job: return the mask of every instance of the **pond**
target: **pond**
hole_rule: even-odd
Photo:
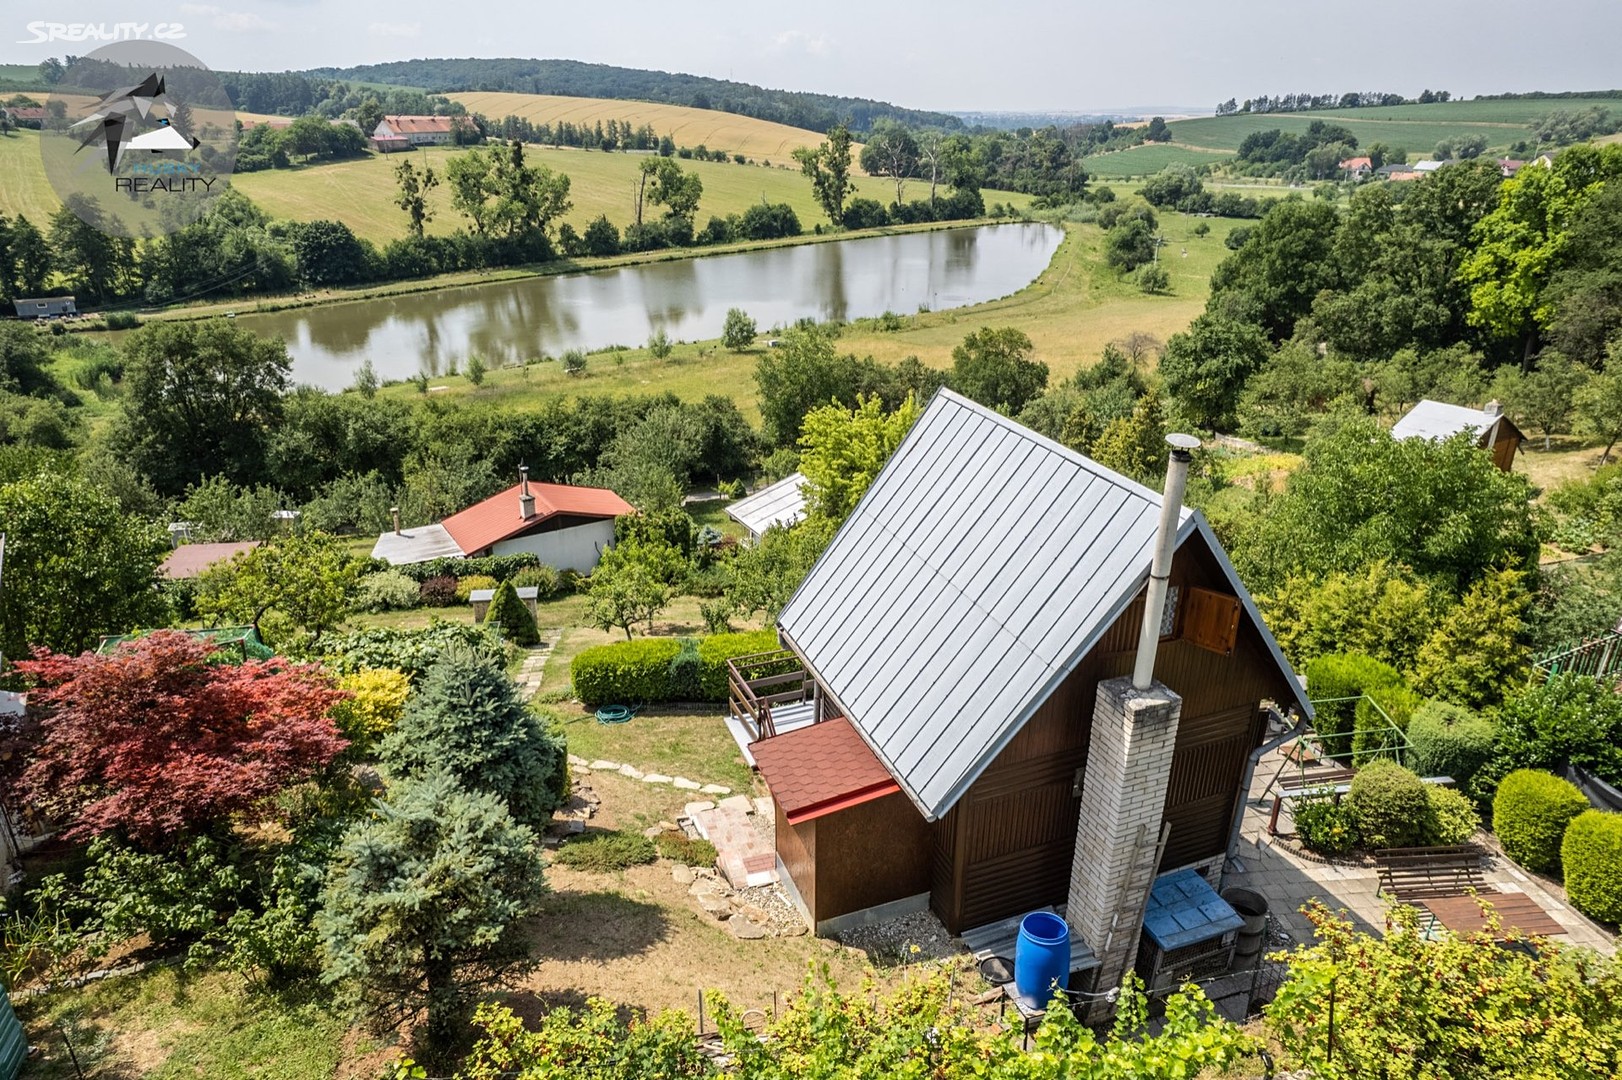
[[[352,385],[356,368],[369,357],[380,379],[397,380],[458,370],[475,354],[491,369],[578,349],[589,351],[616,345],[639,348],[660,328],[674,341],[718,338],[728,308],[743,308],[764,332],[806,318],[825,321],[961,307],[1000,298],[1024,288],[1046,268],[1064,236],[1059,228],[1035,223],[1016,223],[845,240],[461,287],[364,301],[241,316],[236,322],[263,335],[284,337],[293,358],[293,380],[334,390]]]

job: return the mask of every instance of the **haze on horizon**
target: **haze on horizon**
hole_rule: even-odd
[[[1608,89],[1622,84],[1614,46],[1622,37],[1622,5],[1610,0],[1550,0],[1537,6],[1503,0],[1380,0],[1340,7],[1257,0],[1221,5],[1194,0],[1163,0],[1148,17],[1137,4],[937,1],[921,16],[917,4],[833,1],[796,9],[734,0],[704,0],[680,7],[634,0],[610,7],[516,6],[491,0],[344,0],[228,0],[136,6],[127,0],[85,0],[72,6],[26,0],[10,7],[10,26],[0,25],[0,62],[23,63],[94,50],[96,43],[26,43],[31,21],[183,23],[187,35],[176,43],[214,68],[265,71],[348,66],[421,57],[540,57],[686,72],[786,89],[875,98],[910,107],[938,109],[1097,112],[1145,105],[1208,109],[1227,97],[1300,92],[1449,90],[1459,97],[1512,91]]]

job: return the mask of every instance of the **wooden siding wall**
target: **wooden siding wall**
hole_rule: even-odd
[[[775,840],[778,856],[793,882],[814,923],[817,909],[816,819],[797,826],[790,826],[780,805],[776,807]]]
[[[823,855],[816,869],[815,900],[804,897],[817,922],[926,892],[930,887],[930,849],[927,822],[905,794],[897,793],[821,817],[797,828],[815,828],[815,842]]]
[[[931,827],[930,871],[933,909],[953,933],[1066,899],[1076,833],[1079,797],[1072,792],[1077,770],[1084,770],[1098,682],[1131,673],[1143,606],[1141,597],[1127,608],[1087,656],[945,817]],[[1224,657],[1179,639],[1161,642],[1155,675],[1185,699],[1164,817],[1173,827],[1163,866],[1170,868],[1219,854],[1225,849],[1235,796],[1248,755],[1261,737],[1258,704],[1265,698],[1287,699],[1288,689],[1275,669],[1260,636],[1245,618],[1232,657]],[[1204,543],[1188,542],[1173,563],[1172,584],[1228,591],[1226,578]]]
[[[1513,472],[1514,457],[1521,441],[1519,436],[1507,430],[1500,432],[1498,440],[1491,449],[1492,456],[1495,466],[1505,472]]]

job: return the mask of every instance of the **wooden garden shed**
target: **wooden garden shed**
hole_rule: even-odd
[[[1132,671],[1161,505],[1159,494],[948,390],[933,400],[783,611],[779,637],[803,665],[812,722],[777,735],[768,714],[749,749],[777,804],[776,838],[780,875],[819,933],[928,906],[953,933],[1066,900],[1078,847],[1078,822],[1100,683]],[[1203,516],[1185,507],[1179,513],[1153,676],[1183,702],[1168,770],[1148,777],[1132,769],[1094,782],[1118,785],[1125,801],[1153,791],[1172,830],[1159,868],[1219,873],[1255,750],[1263,741],[1265,701],[1311,714],[1300,685]],[[751,709],[745,665],[734,676],[734,711]],[[776,700],[764,710],[800,709],[804,704]]]
[[[1505,472],[1512,471],[1515,454],[1524,440],[1523,432],[1503,413],[1502,405],[1492,400],[1481,410],[1428,400],[1421,400],[1393,426],[1391,433],[1394,439],[1422,438],[1440,440],[1463,434],[1474,434],[1477,445],[1489,452],[1496,467]]]

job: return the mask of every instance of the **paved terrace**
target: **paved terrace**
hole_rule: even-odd
[[[1268,899],[1274,919],[1297,941],[1311,941],[1311,925],[1298,909],[1310,899],[1318,898],[1332,908],[1345,909],[1360,930],[1383,932],[1386,908],[1378,893],[1378,876],[1374,865],[1348,862],[1329,865],[1299,854],[1290,836],[1291,822],[1288,801],[1279,819],[1280,838],[1267,836],[1267,822],[1273,800],[1268,786],[1284,760],[1277,750],[1261,759],[1245,807],[1237,865],[1231,868],[1224,885],[1251,889]],[[1568,932],[1557,940],[1614,952],[1616,937],[1570,906],[1559,883],[1528,873],[1498,852],[1495,839],[1483,831],[1473,841],[1489,851],[1481,872],[1486,883],[1505,893],[1527,893]]]

